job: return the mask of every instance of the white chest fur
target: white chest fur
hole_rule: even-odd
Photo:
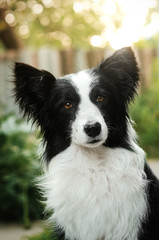
[[[110,149],[103,146],[93,149],[82,148],[74,145],[72,145],[60,154],[53,158],[43,177],[42,184],[46,201],[47,209],[55,211],[50,219],[64,229],[67,238],[71,240],[136,240],[141,221],[145,217],[146,211],[146,200],[145,191],[146,181],[143,176],[144,160],[142,150],[137,154],[121,148],[115,149]]]

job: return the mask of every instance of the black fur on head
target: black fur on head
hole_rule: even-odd
[[[78,103],[79,99],[74,89],[71,84],[68,84],[68,81],[62,80],[57,81],[55,77],[50,73],[46,71],[37,69],[29,65],[21,63],[16,63],[14,70],[14,84],[15,86],[14,91],[15,99],[21,110],[27,118],[29,120],[30,120],[38,126],[40,126],[40,128],[46,148],[45,149],[45,157],[48,162],[53,156],[54,156],[65,149],[69,146],[71,141],[70,136],[69,122],[74,118],[76,112],[68,111],[64,108],[64,104],[72,99]]]
[[[47,159],[51,158],[48,148],[49,144],[53,141],[53,147],[54,151],[53,155],[57,155],[56,150],[60,148],[60,144],[64,138],[60,136],[55,136],[53,129],[58,129],[53,120],[53,115],[54,113],[52,108],[51,110],[50,98],[52,98],[52,90],[56,84],[56,79],[52,74],[48,72],[43,70],[41,71],[29,65],[21,63],[15,63],[14,73],[15,81],[14,80],[15,87],[14,89],[15,99],[24,115],[30,120],[38,126],[40,126],[41,132],[43,136],[44,140],[46,144],[46,150],[45,154]]]
[[[129,102],[133,100],[137,89],[140,77],[139,70],[135,56],[131,48],[127,47],[117,51],[111,56],[101,63],[98,67],[93,70],[93,73],[99,81],[99,87],[105,92],[107,100],[104,109],[107,109],[107,114],[105,114],[105,120],[108,125],[109,129],[109,135],[107,140],[105,144],[110,147],[124,147],[130,149],[129,141],[128,137],[127,120],[129,117],[128,110],[128,106]]]
[[[115,86],[117,91],[118,88],[118,92],[122,99],[126,104],[133,100],[134,96],[135,96],[139,81],[139,70],[137,62],[134,53],[130,47],[126,47],[128,48],[123,48],[117,51],[110,57],[101,63],[97,69],[98,73],[102,75],[105,75],[106,78],[110,79],[110,83],[112,86],[113,90]]]

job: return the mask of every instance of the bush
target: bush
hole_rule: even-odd
[[[39,160],[36,155],[37,147],[36,140],[35,142],[34,132],[30,133],[30,127],[20,121],[17,121],[13,115],[5,116],[0,118],[0,187],[1,191],[0,198],[0,221],[4,220],[8,221],[12,220],[24,222],[23,223],[25,227],[29,227],[30,223],[30,219],[39,219],[42,213],[43,209],[42,205],[36,200],[41,198],[40,197],[34,183],[35,183],[35,178],[39,175],[40,169],[40,165]]]
[[[148,89],[144,90],[136,100],[134,105],[132,106],[131,107],[131,115],[133,120],[135,121],[136,125],[135,127],[140,139],[141,139],[141,146],[146,152],[149,158],[159,158],[159,105],[159,82],[157,74],[158,74],[158,62],[154,61],[153,67],[153,71],[151,85]]]

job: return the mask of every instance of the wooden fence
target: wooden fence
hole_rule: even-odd
[[[13,78],[13,67],[15,61],[22,62],[32,65],[40,69],[44,69],[49,71],[57,77],[74,72],[87,68],[95,66],[102,60],[113,53],[109,50],[94,50],[90,51],[78,50],[63,51],[59,51],[55,49],[46,48],[42,48],[38,50],[25,49],[18,51],[10,51],[0,54],[0,105],[4,105],[5,109],[5,112],[18,112],[13,100],[12,95],[12,84],[10,80],[14,79]],[[151,75],[152,62],[157,53],[155,50],[149,49],[148,49],[138,51],[137,52],[143,73],[142,85],[147,87],[150,83]]]

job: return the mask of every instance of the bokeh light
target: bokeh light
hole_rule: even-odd
[[[15,22],[15,18],[13,14],[11,13],[7,13],[5,17],[5,20],[9,25],[14,26]]]
[[[139,0],[141,1],[135,0],[131,1],[123,0],[117,0],[113,1],[107,0],[101,7],[102,14],[100,19],[104,22],[110,22],[110,26],[109,24],[106,25],[102,35],[103,39],[109,42],[112,48],[117,49],[127,46],[130,46],[137,42],[144,37],[149,38],[154,34],[159,31],[159,16],[156,12],[154,17],[152,17],[150,25],[146,26],[146,22],[148,14],[150,9],[155,7],[157,4],[157,0]],[[112,21],[107,16],[115,16],[117,13],[117,7],[115,6],[119,6],[122,14],[120,16],[122,17],[121,24],[120,28],[114,28]],[[93,36],[90,41],[93,46],[99,46],[99,39],[95,35],[93,39]],[[101,48],[103,44],[103,41],[101,41]]]
[[[22,38],[34,42],[39,42],[39,44],[45,43],[45,39],[43,42],[41,36],[46,36],[46,42],[55,43],[62,47],[66,46],[69,48],[73,47],[75,48],[81,46],[81,41],[83,46],[89,46],[101,48],[108,46],[110,46],[114,49],[118,49],[126,46],[130,46],[143,39],[148,39],[159,32],[159,14],[157,10],[159,7],[159,0],[91,0],[89,1],[83,0],[28,0],[24,1],[20,0],[0,0],[0,4],[5,4],[7,11],[5,18],[5,21],[11,26],[15,26]],[[63,33],[64,41],[60,35],[57,39],[56,35],[57,32]]]

